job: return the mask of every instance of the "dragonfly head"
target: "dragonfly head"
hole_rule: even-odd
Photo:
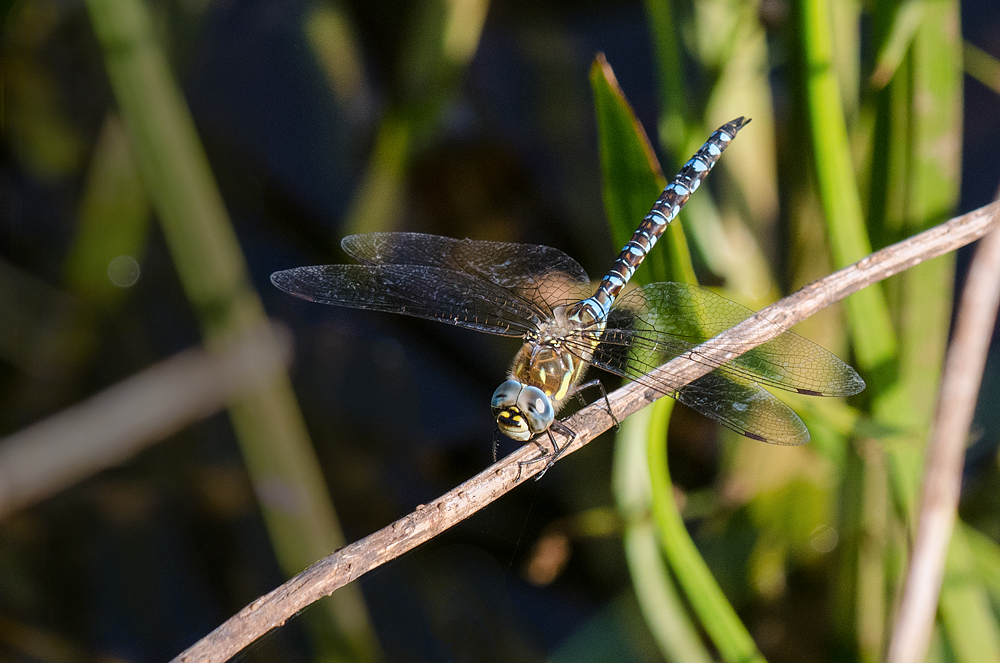
[[[550,399],[542,390],[532,386],[527,386],[515,380],[508,380],[499,386],[493,396],[491,405],[499,429],[510,438],[520,441],[526,441],[535,435],[548,429],[553,422],[555,413]]]

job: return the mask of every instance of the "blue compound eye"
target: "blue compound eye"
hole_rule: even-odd
[[[532,386],[524,386],[517,397],[516,406],[523,413],[527,420],[529,429],[535,434],[540,433],[548,429],[554,420],[554,411],[550,398],[541,390]]]
[[[500,411],[515,405],[519,394],[522,388],[522,384],[514,380],[508,380],[500,385],[495,391],[492,398],[491,405],[494,415],[498,415]]]

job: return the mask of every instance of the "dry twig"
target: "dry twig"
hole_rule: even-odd
[[[519,471],[519,464],[538,456],[538,448],[529,443],[448,493],[382,529],[323,558],[281,586],[254,601],[175,659],[173,663],[224,662],[268,631],[279,626],[303,608],[384,563],[412,549],[468,517],[543,469],[543,463],[534,463]],[[805,287],[697,348],[697,355],[709,361],[694,361],[686,354],[656,370],[676,376],[678,388],[710,371],[714,362],[723,361],[737,338],[748,350],[779,334],[772,322],[786,329],[828,306],[869,285],[929,259],[948,253],[983,236],[997,224],[1000,203],[994,203],[886,248]],[[573,452],[613,425],[602,399],[565,420],[577,435],[565,453]],[[609,395],[612,411],[620,421],[663,395],[633,382]]]
[[[964,452],[1000,301],[1000,232],[994,231],[984,237],[972,261],[958,311],[954,330],[946,358],[936,411],[925,460],[918,526],[903,592],[886,658],[888,663],[907,663],[926,659],[944,573],[945,560],[955,521],[960,495]]]

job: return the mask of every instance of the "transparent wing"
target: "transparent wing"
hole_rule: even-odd
[[[342,247],[346,252],[364,265],[416,265],[434,267],[474,276],[507,290],[517,297],[524,298],[538,306],[541,312],[548,313],[554,306],[576,302],[592,293],[588,275],[577,262],[563,252],[551,247],[527,244],[459,239],[427,234],[391,232],[347,236],[342,241]]]
[[[701,287],[687,284],[666,282],[647,285],[619,297],[610,315],[606,335],[610,343],[618,343],[615,332],[620,329],[627,337],[629,352],[610,352],[608,362],[630,362],[642,368],[659,366],[757,313]],[[809,395],[844,396],[859,393],[866,385],[853,368],[822,347],[787,330],[773,339],[748,351],[743,350],[738,340],[732,344],[731,352],[742,355],[723,366],[712,364],[727,375],[749,379],[768,386]]]
[[[677,400],[728,428],[753,439],[779,445],[798,445],[806,443],[811,439],[806,426],[794,411],[755,382],[714,371],[683,387],[673,395]]]
[[[593,365],[618,375],[629,378],[659,392],[673,397],[696,411],[745,436],[772,444],[791,445],[803,444],[809,440],[808,430],[795,412],[754,381],[740,374],[717,369],[678,389],[670,375],[654,378],[650,373],[662,364],[659,353],[645,353],[636,348],[641,345],[642,337],[633,337],[631,331],[620,326],[605,333],[592,359]],[[570,350],[576,353],[587,348],[583,345],[574,343]],[[677,347],[694,347],[688,343],[678,342]]]
[[[505,289],[468,274],[435,267],[415,265],[325,265],[296,268],[273,273],[270,280],[279,289],[306,300],[347,307],[396,313],[440,321],[489,333],[507,336],[522,336],[539,324],[539,312],[535,306]]]
[[[700,287],[677,283],[656,283],[628,292],[616,301],[591,362],[595,366],[638,382],[662,393],[671,395],[695,410],[748,437],[776,444],[800,444],[809,440],[809,433],[799,417],[787,406],[763,388],[761,384],[806,394],[834,396],[855,394],[864,388],[864,383],[851,367],[821,347],[789,331],[725,364],[711,364],[715,370],[679,389],[669,375],[655,379],[649,374],[655,369],[756,313]],[[566,343],[573,353],[584,355],[589,349],[585,342]],[[744,351],[737,340],[732,347],[734,355]]]

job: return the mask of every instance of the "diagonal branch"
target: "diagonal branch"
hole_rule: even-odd
[[[520,465],[537,457],[539,449],[529,443],[439,498],[382,529],[327,556],[271,592],[257,599],[176,658],[173,663],[224,662],[268,631],[279,626],[303,608],[384,563],[398,557],[467,518],[543,469],[544,463]],[[656,371],[676,376],[678,388],[712,370],[712,364],[733,358],[726,354],[738,339],[746,351],[780,334],[773,324],[786,329],[826,307],[863,288],[924,261],[947,253],[978,239],[995,227],[1000,219],[1000,203],[993,203],[884,249],[803,288],[696,348],[698,354],[710,361],[692,361],[688,355],[678,357]],[[564,453],[572,453],[612,426],[605,404],[601,400],[565,420],[577,435]],[[662,393],[632,382],[609,395],[611,410],[619,420],[654,402]]]

